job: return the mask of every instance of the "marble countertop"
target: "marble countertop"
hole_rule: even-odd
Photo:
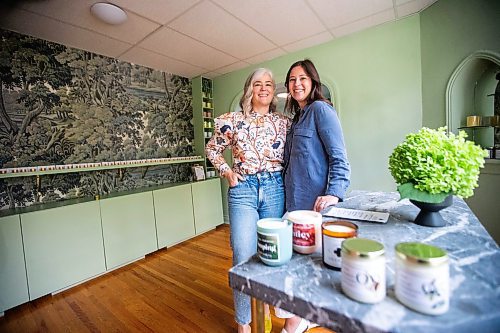
[[[341,272],[325,267],[320,254],[303,255],[294,253],[291,261],[280,267],[265,266],[255,255],[248,261],[229,269],[230,286],[267,303],[278,306],[338,332],[500,332],[500,249],[462,199],[455,197],[453,205],[440,213],[447,222],[445,227],[438,228],[424,227],[412,223],[419,210],[407,200],[399,201],[399,193],[354,191],[338,207],[388,212],[390,216],[386,224],[354,221],[359,226],[358,237],[373,239],[384,244],[386,253],[387,296],[382,302],[372,305],[360,303],[350,299],[342,293],[340,283]],[[439,316],[431,316],[418,313],[400,304],[394,295],[395,244],[408,241],[416,241],[434,245],[446,250],[450,258],[450,283],[451,295],[449,312]]]

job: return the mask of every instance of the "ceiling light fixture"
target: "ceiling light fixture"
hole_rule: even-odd
[[[98,2],[93,4],[90,9],[92,14],[99,19],[104,22],[108,24],[115,25],[121,24],[126,21],[127,17],[126,12],[119,7],[110,3]]]

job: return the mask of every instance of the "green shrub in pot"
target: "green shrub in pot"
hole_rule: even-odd
[[[471,141],[466,140],[467,134],[461,130],[458,135],[447,133],[445,127],[436,130],[423,127],[419,132],[408,134],[403,142],[396,147],[389,158],[389,169],[397,184],[401,199],[407,198],[428,203],[441,203],[450,193],[464,199],[473,195],[473,189],[478,186],[477,182],[480,172],[480,168],[484,166],[484,157],[487,156],[487,152]]]

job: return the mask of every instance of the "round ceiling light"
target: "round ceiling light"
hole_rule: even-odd
[[[93,15],[98,18],[104,22],[109,24],[116,25],[121,24],[126,21],[127,17],[126,12],[117,6],[110,3],[99,2],[92,5],[90,10]]]

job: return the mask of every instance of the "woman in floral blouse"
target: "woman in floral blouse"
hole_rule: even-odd
[[[259,219],[273,217],[281,218],[284,213],[284,189],[281,175],[285,141],[289,119],[283,115],[276,113],[275,82],[271,71],[260,67],[247,78],[240,104],[242,111],[224,114],[215,119],[215,133],[205,147],[207,156],[223,177],[227,179],[229,185],[228,196],[231,247],[233,251],[233,266],[248,259],[256,253],[257,245],[257,228],[256,223]],[[250,297],[240,292],[234,291],[235,319],[238,325],[238,332],[250,332],[251,312]],[[226,148],[232,149],[233,165],[229,166],[222,154]]]

